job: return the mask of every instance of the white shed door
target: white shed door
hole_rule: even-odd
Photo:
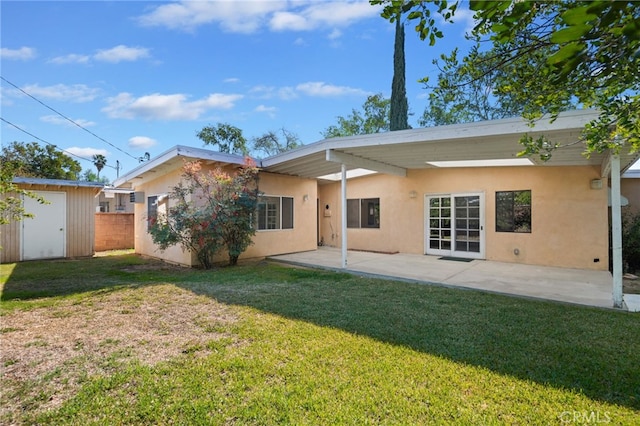
[[[24,197],[24,207],[26,212],[34,214],[35,218],[26,218],[22,220],[22,260],[29,260],[66,257],[66,192],[39,191],[35,192],[47,200],[50,204],[41,204],[29,197]]]

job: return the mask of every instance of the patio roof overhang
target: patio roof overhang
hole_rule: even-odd
[[[550,160],[546,162],[535,156],[528,157],[530,164],[540,166],[600,166],[605,173],[609,159],[607,153],[595,153],[585,157],[585,145],[580,138],[585,125],[599,116],[596,110],[580,110],[562,113],[553,123],[547,118],[539,120],[533,128],[523,118],[516,118],[415,129],[367,135],[327,139],[262,160],[262,166],[265,171],[310,178],[321,178],[328,175],[340,173],[342,164],[346,165],[348,171],[362,169],[402,176],[410,169],[426,169],[438,167],[433,163],[443,166],[459,166],[461,161],[474,160],[469,165],[482,166],[484,161],[486,166],[498,164],[506,165],[515,164],[512,160],[524,160],[517,154],[524,149],[519,142],[522,135],[527,134],[535,138],[544,135],[562,147],[555,150]],[[624,171],[637,159],[637,154],[621,153],[621,166]]]

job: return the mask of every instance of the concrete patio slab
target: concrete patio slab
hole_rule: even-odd
[[[612,295],[612,277],[608,271],[579,270],[478,260],[467,262],[444,260],[437,256],[432,256],[409,254],[387,254],[353,251],[348,251],[346,272],[394,279],[472,289],[533,298],[604,308],[613,308]],[[341,271],[341,249],[321,247],[317,250],[269,257],[272,260],[297,265]],[[640,295],[625,295],[626,304],[630,311],[640,311]]]

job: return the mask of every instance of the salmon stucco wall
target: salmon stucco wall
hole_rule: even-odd
[[[264,195],[294,197],[294,229],[257,231],[253,239],[254,243],[240,256],[240,260],[278,254],[312,250],[317,248],[316,235],[315,200],[317,196],[317,186],[315,180],[265,173],[260,173],[259,180],[259,189]],[[145,195],[145,203],[135,203],[135,247],[136,253],[159,258],[169,262],[191,266],[198,265],[197,258],[189,252],[185,252],[178,246],[173,246],[164,251],[158,249],[147,230],[147,197],[167,195],[180,180],[182,171],[178,169],[136,187],[134,191],[143,191]],[[216,260],[225,262],[228,258],[227,253],[221,253]],[[229,168],[228,172],[233,172],[233,168]]]
[[[600,169],[595,167],[496,167],[492,168],[460,168],[409,170],[406,178],[380,174],[348,180],[346,198],[380,198],[380,229],[348,229],[348,249],[425,254],[425,199],[426,195],[466,193],[479,193],[484,195],[485,258],[489,260],[551,266],[605,270],[608,266],[608,226],[606,189],[596,190],[590,188],[591,180],[599,178]],[[532,233],[495,232],[495,191],[512,191],[532,190]],[[320,236],[325,245],[340,247],[340,182],[319,185],[320,221]],[[324,215],[323,209],[331,211]]]
[[[293,197],[294,207],[294,229],[274,230],[258,230],[253,238],[254,244],[250,246],[241,258],[263,257],[272,255],[314,250],[317,249],[317,225],[316,212],[317,184],[315,179],[307,179],[269,173],[260,173],[259,188],[262,194],[269,196]]]
[[[144,197],[143,202],[134,203],[135,226],[135,235],[134,242],[135,252],[142,255],[158,258],[173,263],[185,265],[191,265],[196,263],[189,252],[183,251],[181,247],[177,245],[168,248],[162,251],[154,244],[151,235],[147,232],[148,228],[148,218],[147,214],[148,198],[155,196],[165,196],[169,194],[174,186],[180,182],[182,171],[181,169],[176,169],[148,182],[136,186],[133,190],[137,192],[144,192]]]

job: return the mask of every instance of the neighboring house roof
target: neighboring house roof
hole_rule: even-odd
[[[58,187],[73,187],[94,188],[100,190],[104,187],[104,183],[96,182],[79,181],[58,179],[31,178],[29,177],[14,177],[12,182],[16,184],[31,185],[40,185]]]
[[[131,191],[131,189],[123,188],[116,188],[108,186],[109,187],[105,186],[102,190],[103,193],[108,194],[129,194]]]
[[[609,153],[593,153],[589,156],[584,156],[585,146],[580,138],[585,125],[598,117],[599,113],[595,110],[580,110],[561,113],[555,121],[549,123],[549,117],[539,120],[533,128],[522,117],[469,123],[327,139],[270,157],[257,162],[263,171],[311,178],[334,179],[330,175],[340,173],[342,162],[355,176],[361,169],[404,176],[409,169],[421,169],[467,165],[483,166],[496,165],[518,165],[571,166],[585,165],[602,166],[604,175]],[[227,164],[243,164],[244,157],[202,149],[177,146],[147,162],[142,164],[114,182],[114,186],[121,186],[135,179],[138,183],[151,179],[159,173],[175,169],[181,166],[179,156]],[[524,149],[519,142],[521,136],[526,133],[535,138],[544,134],[554,143],[560,144],[562,148],[555,150],[550,160],[545,162],[534,157],[520,158],[517,154]],[[637,154],[622,152],[621,157],[621,169],[626,170],[637,158]]]

